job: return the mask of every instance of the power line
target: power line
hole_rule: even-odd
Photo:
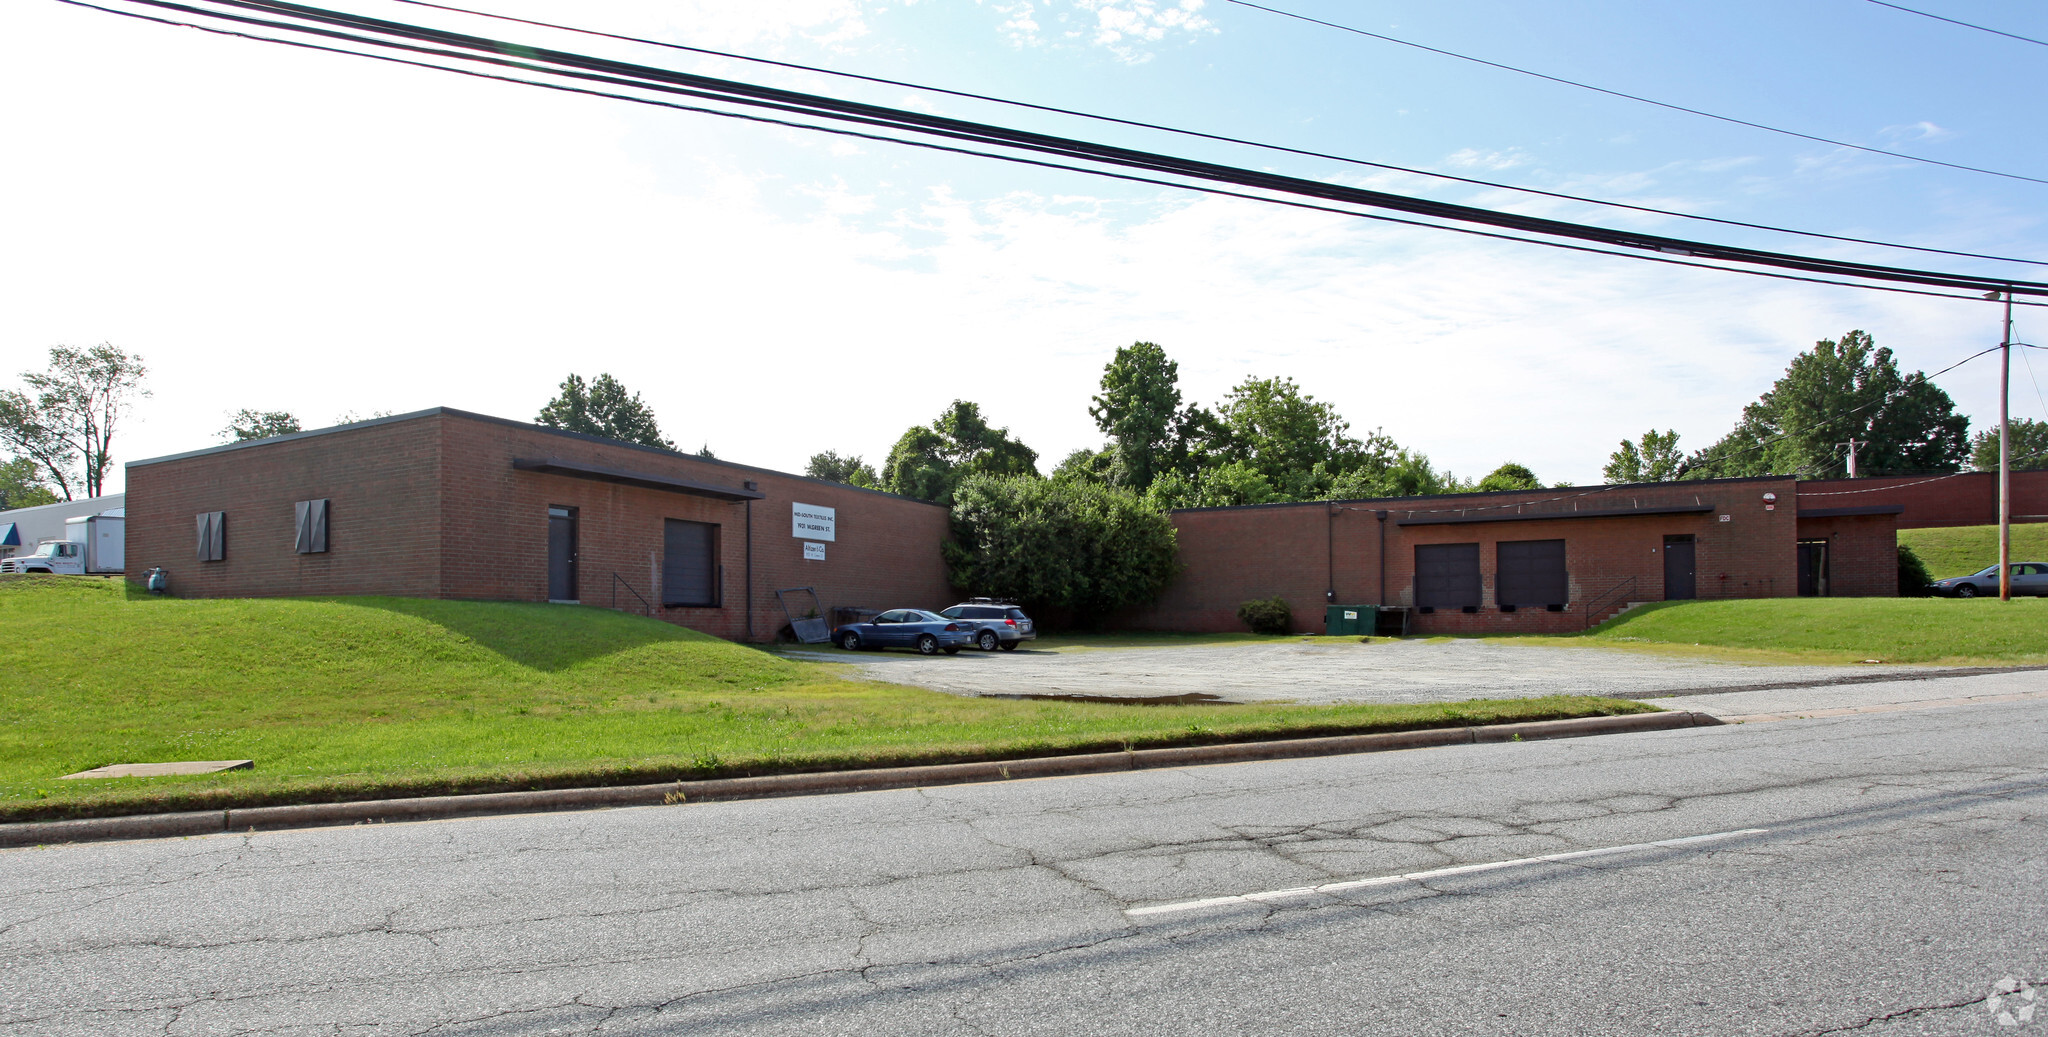
[[[1872,3],[1903,12],[2024,42],[2042,46],[2048,46],[2048,41],[2041,40],[1907,7],[1884,0],[1868,0]]]
[[[475,62],[878,128],[1018,150],[1342,204],[1601,244],[1644,254],[1636,258],[1683,257],[1954,290],[2048,295],[2048,283],[1848,262],[1635,233],[1343,186],[1061,137],[518,44],[272,0],[214,0],[214,6],[284,15],[303,21],[280,22],[161,0],[132,0],[135,4],[440,58]],[[375,33],[370,38],[326,27],[331,25]]]
[[[426,0],[394,0],[412,6],[612,40],[936,94],[1300,156],[1502,190],[1688,220],[1821,239],[1927,253],[2033,265],[2048,265],[2048,260],[2035,260],[1890,242],[1703,215],[1510,184],[1375,161],[1049,105],[706,48],[436,3]]]
[[[1547,81],[1710,119],[1806,140],[1899,159],[2038,184],[2048,184],[2048,179],[1949,162],[1842,141],[1706,111],[1548,74],[1397,38],[1244,0],[1225,0],[1230,3],[1268,13]]]

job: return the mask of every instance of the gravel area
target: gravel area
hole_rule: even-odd
[[[969,650],[954,656],[925,657],[903,652],[848,653],[829,649],[788,653],[796,658],[856,664],[870,678],[968,696],[1072,696],[1136,698],[1194,695],[1232,702],[1288,700],[1306,703],[1403,703],[1576,694],[1646,699],[1681,692],[1862,682],[1881,676],[1929,676],[1943,671],[1927,667],[1758,665],[1707,662],[1596,648],[1510,646],[1475,640],[1451,639],[1339,644],[1288,643],[992,653]]]

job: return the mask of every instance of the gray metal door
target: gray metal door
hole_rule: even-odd
[[[579,601],[577,582],[577,516],[575,507],[551,507],[548,511],[549,518],[548,537],[548,598],[552,601]]]
[[[1693,535],[1681,535],[1664,537],[1664,583],[1666,600],[1688,600],[1696,598],[1695,541]]]

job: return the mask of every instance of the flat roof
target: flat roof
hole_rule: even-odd
[[[441,406],[324,428],[221,445],[127,462],[126,467],[132,468],[310,438],[382,425],[437,416],[444,416],[507,426],[585,442],[594,443],[749,472],[805,481],[818,485],[866,493],[937,507],[944,505],[869,488],[657,447]]]
[[[1611,509],[1509,513],[1492,513],[1476,515],[1431,514],[1427,517],[1396,520],[1396,526],[1414,526],[1575,519],[1590,519],[1655,515],[1712,513],[1716,508],[1713,504],[1685,505]]]
[[[514,458],[512,467],[519,470],[539,472],[649,488],[734,502],[764,499],[766,495],[756,490],[723,486],[673,478],[663,475],[584,463],[555,458],[522,459]]]

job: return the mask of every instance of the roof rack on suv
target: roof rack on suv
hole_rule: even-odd
[[[1017,603],[1006,598],[982,597],[970,597],[964,602],[969,604],[992,605],[1013,605]]]

